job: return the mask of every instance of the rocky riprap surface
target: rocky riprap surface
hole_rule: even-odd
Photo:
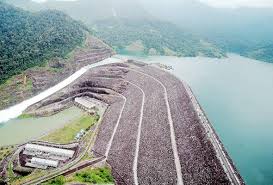
[[[185,185],[209,184],[214,185],[223,184],[227,185],[232,184],[227,175],[222,164],[217,156],[213,145],[209,139],[196,110],[186,89],[183,82],[167,72],[141,63],[136,63],[131,61],[126,63],[120,63],[102,66],[91,69],[80,78],[70,85],[57,93],[29,108],[26,112],[39,115],[48,114],[53,114],[72,105],[75,97],[86,96],[100,100],[108,104],[108,107],[103,117],[93,150],[95,156],[105,156],[107,162],[111,167],[117,184],[134,184],[136,181],[135,176],[139,184],[177,184],[178,175],[182,176]],[[172,139],[171,124],[174,130],[175,147]],[[177,161],[178,159],[182,174],[178,174]],[[240,184],[245,184],[238,173],[237,175],[240,180]],[[179,156],[174,155],[175,148]],[[232,164],[231,158],[227,160]],[[233,166],[236,173],[237,169]],[[169,105],[166,104],[166,99]]]

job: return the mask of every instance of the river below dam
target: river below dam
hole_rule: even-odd
[[[124,55],[120,57],[137,59],[151,63],[159,63],[172,66],[174,70],[169,71],[189,84],[200,103],[217,132],[217,133],[247,184],[252,185],[266,185],[273,184],[273,64],[253,60],[233,54],[230,54],[228,58],[222,59],[215,59],[198,57],[192,58],[162,57],[136,57]]]
[[[73,107],[69,108],[54,115],[49,117],[41,117],[19,118],[13,119],[9,121],[4,124],[0,125],[0,146],[4,146],[8,145],[19,144],[33,139],[37,139],[46,134],[47,134],[56,129],[64,127],[67,123],[71,123],[72,121],[77,120],[83,116],[85,112],[78,108],[73,106]]]
[[[247,184],[252,185],[268,185],[273,184],[273,97],[273,64],[266,63],[231,54],[228,58],[222,59],[215,59],[199,57],[191,58],[163,57],[140,57],[121,55],[116,57],[131,58],[141,60],[150,63],[160,63],[173,66],[174,70],[169,71],[189,84],[214,127],[228,152]],[[21,143],[21,139],[12,139],[15,137],[23,134],[22,139],[28,139],[23,136],[28,136],[28,138],[37,137],[37,129],[41,133],[46,132],[49,128],[53,129],[57,126],[51,118],[50,124],[46,123],[50,120],[39,120],[40,123],[28,122],[27,129],[23,129],[22,121],[16,119],[12,119],[0,126],[0,145],[4,145],[12,143]],[[72,120],[78,111],[69,112],[74,109],[70,109],[55,117],[59,125],[65,124],[61,120],[66,115],[70,115]],[[2,117],[7,114],[7,118],[12,117],[6,112],[2,112]],[[8,109],[8,113],[11,112],[14,118],[14,113]],[[23,111],[22,107],[18,106],[21,112]],[[108,61],[105,63],[112,63]]]

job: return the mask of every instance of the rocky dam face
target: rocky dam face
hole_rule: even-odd
[[[164,70],[143,63],[130,60],[122,63],[110,64],[90,69],[80,78],[60,91],[32,106],[27,109],[26,113],[40,116],[51,115],[74,105],[75,98],[82,97],[89,97],[104,102],[108,106],[102,118],[92,151],[95,157],[105,156],[106,161],[111,167],[113,175],[117,184],[195,184],[244,184],[234,165],[190,89],[186,84]]]

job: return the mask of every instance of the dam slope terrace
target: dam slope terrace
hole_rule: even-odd
[[[74,105],[76,98],[87,97],[103,102],[107,107],[101,120],[95,140],[89,151],[96,157],[105,157],[104,162],[110,166],[116,183],[122,185],[152,184],[156,185],[163,184],[195,185],[208,184],[214,185],[223,184],[245,184],[234,165],[190,89],[186,84],[158,66],[154,66],[131,60],[120,63],[110,64],[93,68],[89,70],[80,78],[65,88],[46,99],[30,107],[27,111],[37,115],[42,114],[46,111],[48,115],[52,110],[56,111],[56,107],[61,110]]]

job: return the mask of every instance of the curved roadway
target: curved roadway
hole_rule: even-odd
[[[192,139],[183,141],[187,146],[185,147],[183,143],[181,145],[181,139],[187,139],[183,130],[183,124],[187,125],[190,120],[182,121],[189,118],[177,115],[180,110],[185,108],[179,104],[183,99],[178,92],[173,96],[171,89],[178,91],[184,88],[180,84],[176,87],[177,84],[164,81],[164,74],[155,70],[149,70],[149,68],[129,67],[113,66],[119,69],[127,70],[127,74],[122,78],[117,78],[128,84],[126,90],[121,93],[117,93],[123,101],[118,101],[112,104],[108,109],[102,121],[96,140],[94,151],[105,156],[106,160],[113,169],[113,173],[118,184],[132,184],[136,185],[143,184],[179,184],[177,185],[189,184],[204,183],[207,179],[202,179],[203,174],[209,174],[209,178],[216,174],[213,170],[220,169],[220,174],[224,168],[229,179],[227,182],[224,176],[212,178],[212,181],[217,182],[224,180],[226,184],[241,184],[233,170],[229,171],[230,165],[225,155],[220,156],[220,162],[226,162],[221,164],[223,168],[218,167],[208,172],[205,170],[199,174],[192,174],[197,170],[203,166],[213,163],[217,165],[219,161],[213,161],[216,159],[211,158],[209,163],[204,162],[200,166],[197,161],[203,158],[196,155],[188,156],[189,148]],[[211,150],[203,151],[202,148],[197,147],[196,152],[204,151],[202,155],[209,155]],[[189,158],[199,157],[190,165],[185,156]],[[191,120],[193,127],[197,123],[197,128],[200,124],[195,120]],[[107,80],[110,78],[102,77],[93,77],[103,80]],[[235,176],[237,181],[234,182],[231,176]],[[191,165],[199,165],[195,170]],[[188,116],[187,110],[183,116]],[[192,176],[186,174],[191,172]],[[177,98],[181,99],[176,103]],[[211,140],[214,146],[215,141]],[[152,74],[156,71],[158,73]]]
[[[139,75],[137,76],[145,76],[146,80],[148,77],[153,83],[157,84],[161,89],[160,94],[163,94],[163,97],[167,114],[167,120],[169,127],[169,135],[164,138],[170,139],[171,148],[173,155],[173,161],[174,163],[172,171],[174,171],[176,175],[172,174],[172,180],[168,179],[164,179],[168,182],[175,183],[179,185],[183,185],[183,181],[180,161],[178,155],[176,142],[175,137],[173,124],[166,88],[163,83],[158,80],[152,76],[136,70],[125,68],[130,71]],[[131,85],[137,90],[141,92],[142,98],[139,116],[137,131],[137,136],[135,142],[135,150],[134,159],[132,167],[133,179],[128,179],[128,184],[132,182],[136,185],[139,185],[138,178],[138,169],[139,151],[141,143],[141,139],[142,123],[144,111],[144,107],[146,99],[145,90],[140,85],[136,85],[133,81],[129,79],[124,81]],[[105,155],[107,159],[113,143],[114,138],[117,137],[116,135],[120,122],[127,99],[124,95],[120,95],[123,97],[124,101],[123,105],[119,114],[119,116],[114,128],[110,139],[105,152]],[[170,151],[167,151],[168,158]],[[160,179],[162,184],[164,180]],[[156,181],[152,182],[156,184]],[[159,93],[158,91],[154,93]],[[162,173],[158,175],[163,175]],[[157,115],[154,116],[157,117]],[[111,161],[111,155],[110,158]],[[169,159],[164,159],[167,160]],[[148,170],[150,169],[145,169]]]
[[[144,69],[136,67],[132,68],[122,67],[118,67],[129,71],[123,80],[132,86],[121,94],[125,100],[120,113],[119,117],[107,146],[105,154],[108,163],[113,167],[114,175],[119,184],[175,184],[182,185],[185,183],[182,175],[182,166],[188,163],[181,156],[181,145],[178,151],[177,139],[181,136],[176,136],[178,126],[174,126],[173,117],[169,102],[169,89],[175,85],[171,83],[166,86],[166,81],[161,81],[160,74],[152,75]],[[226,156],[220,155],[219,162],[226,162],[221,164],[223,169],[226,173],[227,181],[222,175],[218,180],[215,172],[216,177],[211,181],[221,182],[223,178],[226,184],[243,184],[238,178],[233,169],[226,171],[231,166]],[[133,115],[126,112],[134,110]],[[176,120],[176,125],[182,122]],[[194,180],[189,181],[187,178],[187,182],[193,183]],[[209,174],[213,176],[213,169]],[[201,178],[198,175],[194,178]],[[137,95],[135,91],[140,91]],[[211,142],[214,146],[215,141]],[[183,175],[187,168],[185,167]],[[139,94],[142,94],[141,99]],[[97,140],[102,139],[98,137]]]

